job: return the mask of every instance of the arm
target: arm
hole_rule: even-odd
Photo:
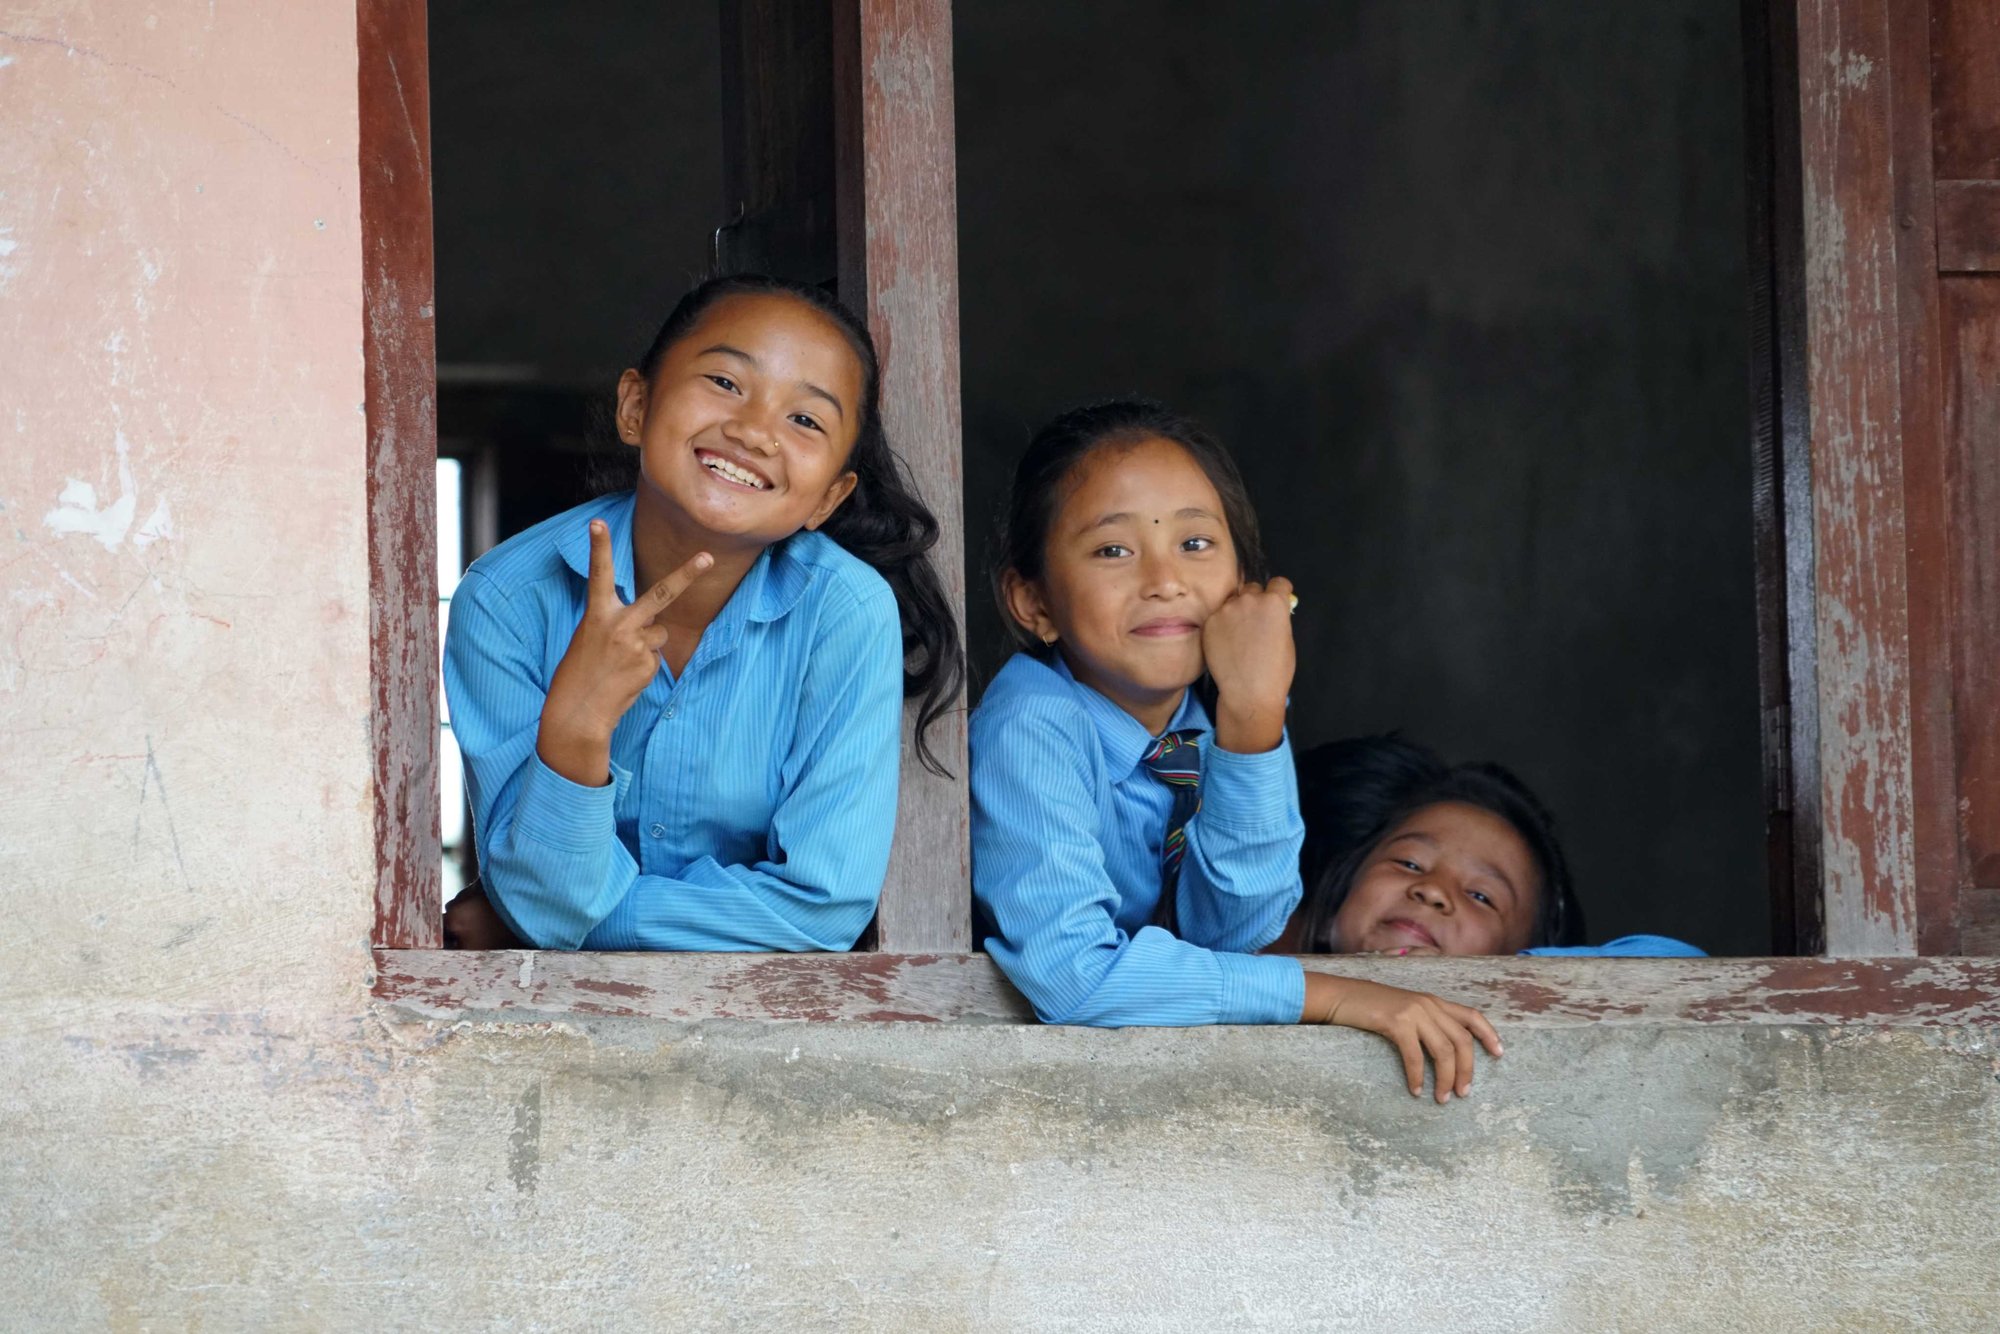
[[[1298,1022],[1304,1002],[1304,976],[1296,960],[1205,950],[1152,926],[1128,937],[1113,920],[1120,897],[1104,863],[1093,780],[1075,739],[1090,732],[1090,722],[1055,700],[1030,700],[1000,719],[982,711],[973,721],[971,774],[974,890],[1000,935],[987,943],[1000,966],[1046,1022],[1104,1026]]]
[[[802,682],[797,729],[785,758],[786,786],[773,813],[765,858],[751,865],[727,865],[703,856],[671,877],[633,875],[628,892],[584,942],[591,949],[837,951],[851,949],[874,912],[887,869],[896,820],[902,719],[903,649],[894,597],[882,586],[878,597],[825,609]],[[620,843],[616,875],[634,865]]]
[[[827,640],[812,655],[793,754],[799,773],[774,812],[769,859],[746,868],[703,858],[670,877],[643,876],[615,831],[616,800],[632,776],[613,764],[606,785],[580,785],[553,771],[535,751],[546,689],[540,627],[523,624],[501,590],[474,572],[460,585],[445,653],[446,690],[466,767],[483,872],[494,905],[515,933],[541,948],[750,949],[848,949],[866,923],[880,886],[893,828],[901,669],[900,637],[892,605],[828,617]]]
[[[1183,939],[1213,949],[1252,953],[1276,939],[1303,895],[1298,860],[1304,832],[1298,804],[1296,778],[1288,743],[1258,754],[1242,754],[1211,745],[1205,753],[1201,808],[1188,824],[1188,849],[1178,880],[1177,918]]]

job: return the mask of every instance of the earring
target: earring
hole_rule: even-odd
[[[1057,642],[1058,635],[1052,632],[1043,636],[1044,645],[1052,647]]]

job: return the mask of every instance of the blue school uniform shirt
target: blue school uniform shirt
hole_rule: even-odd
[[[453,596],[443,667],[452,725],[464,757],[482,879],[499,914],[520,937],[542,948],[610,950],[843,950],[851,947],[873,912],[887,866],[897,807],[903,653],[897,602],[880,574],[821,534],[801,532],[762,553],[704,634],[678,680],[663,667],[612,734],[609,784],[587,788],[558,775],[538,758],[536,738],[548,685],[586,608],[590,519],[607,523],[620,595],[633,599],[632,492],[591,500],[510,539],[472,564]]]
[[[1230,753],[1213,746],[1206,711],[1189,691],[1168,730],[1199,730],[1202,806],[1190,821],[1178,881],[1180,937],[1149,923],[1160,895],[1161,849],[1173,803],[1172,790],[1141,763],[1155,737],[1111,700],[1075,680],[1059,656],[1051,663],[1018,654],[998,673],[970,720],[972,867],[976,903],[994,931],[985,946],[1044,1021],[1105,1026],[1298,1022],[1304,1005],[1304,976],[1297,960],[1253,953],[1279,936],[1302,893],[1298,861],[1303,832],[1289,743],[1255,756]]]
[[[1663,936],[1640,934],[1621,937],[1598,946],[1538,947],[1521,951],[1524,955],[1559,957],[1707,957],[1704,951],[1690,944]]]

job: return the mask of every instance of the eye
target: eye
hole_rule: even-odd
[[[719,373],[707,373],[704,377],[724,390],[733,393],[738,392],[738,388],[734,381],[727,376]]]
[[[803,429],[824,433],[823,427],[814,419],[805,413],[794,413],[788,418],[793,424]]]
[[[1130,554],[1130,549],[1121,544],[1109,543],[1096,549],[1092,554],[1096,556],[1111,559],[1121,558]]]
[[[1423,869],[1419,864],[1408,858],[1395,859],[1395,864],[1413,873],[1421,874]]]
[[[1184,539],[1180,545],[1182,552],[1203,552],[1213,549],[1216,545],[1215,539],[1204,536],[1195,536]]]
[[[1494,901],[1489,895],[1482,891],[1473,890],[1468,892],[1468,897],[1474,901],[1488,907],[1494,907]]]

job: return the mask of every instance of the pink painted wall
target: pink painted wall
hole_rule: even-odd
[[[334,4],[230,5],[175,1],[12,5],[0,27],[0,361],[0,724],[13,762],[0,767],[0,878],[13,920],[33,924],[33,989],[52,1007],[74,998],[292,1004],[361,986],[370,886],[363,434],[353,8]]]

